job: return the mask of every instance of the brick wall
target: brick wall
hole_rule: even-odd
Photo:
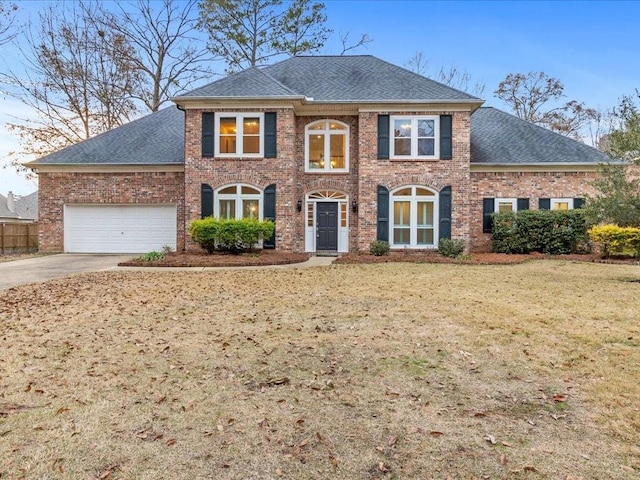
[[[469,200],[470,188],[470,119],[469,112],[429,112],[429,115],[451,114],[453,122],[453,158],[449,160],[423,160],[419,161],[377,160],[377,123],[378,113],[362,113],[359,118],[359,173],[360,179],[358,195],[359,200],[358,221],[359,228],[357,245],[360,250],[368,250],[370,244],[376,237],[377,203],[377,185],[382,185],[391,190],[406,185],[422,185],[437,191],[450,184],[452,188],[452,237],[468,240],[470,235],[468,223],[470,208]],[[393,112],[392,115],[418,115],[425,112]],[[384,114],[389,112],[378,112]]]
[[[183,250],[184,226],[184,175],[180,172],[95,173],[48,173],[40,172],[39,177],[39,219],[39,250],[47,252],[63,251],[63,206],[68,203],[105,204],[177,204],[178,228],[177,250]]]
[[[471,203],[469,223],[470,227],[470,248],[475,251],[489,251],[491,247],[491,235],[482,232],[483,209],[483,198],[529,198],[530,209],[538,209],[538,198],[582,198],[588,195],[594,195],[596,191],[591,184],[596,178],[598,172],[471,172]]]

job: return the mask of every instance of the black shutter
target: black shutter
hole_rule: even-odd
[[[214,157],[214,122],[215,114],[211,112],[202,112],[202,157]]]
[[[271,184],[265,188],[264,192],[264,196],[263,215],[264,220],[271,220],[275,222],[276,218],[276,184]],[[275,228],[271,238],[263,240],[263,247],[266,249],[274,249],[276,245],[275,234]]]
[[[483,233],[492,233],[492,216],[495,210],[495,198],[483,198]]]
[[[389,241],[389,190],[385,187],[378,184],[377,191],[377,240],[382,241]]]
[[[585,199],[583,198],[574,198],[573,201],[573,205],[574,209],[576,209],[583,208],[585,201]]]
[[[448,160],[452,159],[452,115],[440,115],[440,159]]]
[[[447,186],[442,188],[439,194],[439,239],[451,239],[451,227],[452,205],[452,193],[451,186]]]
[[[277,158],[277,116],[276,112],[266,112],[264,115],[264,123],[265,121],[264,130],[264,154],[265,158]]]
[[[529,210],[529,199],[527,198],[518,198],[517,201],[517,209],[518,211],[523,210]]]
[[[390,135],[390,120],[389,115],[378,115],[378,159],[389,159],[390,151],[389,137]]]
[[[538,207],[540,210],[550,210],[551,206],[551,203],[550,198],[539,198],[539,202]]]
[[[213,191],[212,187],[207,184],[201,184],[201,218],[211,217],[214,213],[214,206]]]

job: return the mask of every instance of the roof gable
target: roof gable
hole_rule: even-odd
[[[297,97],[316,102],[463,102],[482,103],[480,99],[367,54],[360,56],[296,56],[270,66],[260,68],[252,67],[237,74],[226,77],[205,86],[176,97],[175,100],[193,98],[252,98]]]
[[[592,147],[492,107],[481,107],[474,112],[471,117],[471,164],[552,164],[573,163],[580,164],[591,163],[595,164],[611,161],[607,155]]]

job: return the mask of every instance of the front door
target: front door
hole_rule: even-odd
[[[317,222],[316,220],[317,235],[316,250],[330,250],[337,251],[338,247],[338,202],[319,202],[316,204],[317,210]]]

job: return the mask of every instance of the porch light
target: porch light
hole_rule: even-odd
[[[353,200],[351,206],[352,206],[352,210],[355,214],[358,210],[358,204],[356,200]]]
[[[301,212],[302,208],[302,201],[301,199],[297,201],[296,207],[298,212]]]

